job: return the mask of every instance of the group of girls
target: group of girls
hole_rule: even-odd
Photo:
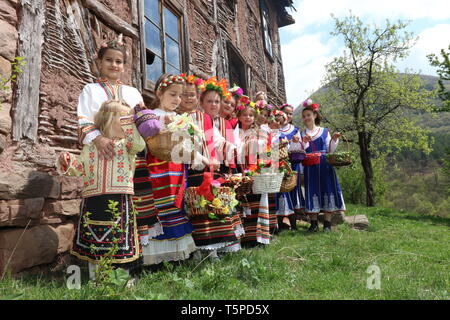
[[[282,228],[284,217],[289,219],[291,229],[296,229],[296,217],[299,212],[309,214],[311,224],[309,231],[318,232],[318,213],[324,212],[324,231],[331,231],[331,214],[346,210],[335,170],[325,162],[325,154],[334,151],[339,141],[340,133],[330,134],[329,130],[319,126],[321,118],[317,106],[310,101],[304,103],[302,114],[305,129],[301,131],[292,124],[293,106],[285,104],[277,108],[271,106],[264,92],[259,92],[252,102],[239,87],[228,88],[226,81],[213,78],[205,80],[192,75],[162,75],[155,85],[155,99],[147,107],[137,89],[123,84],[120,80],[127,58],[123,43],[119,40],[104,44],[98,52],[98,64],[101,77],[96,83],[87,84],[80,95],[77,109],[80,142],[83,146],[80,156],[62,152],[56,162],[57,170],[60,174],[82,176],[84,182],[80,215],[71,253],[80,259],[88,261],[90,277],[95,278],[95,268],[100,258],[108,254],[115,266],[120,266],[134,275],[142,265],[156,265],[162,262],[184,260],[189,258],[200,259],[205,254],[217,260],[222,253],[239,251],[242,246],[269,245],[271,237]],[[185,195],[188,187],[204,188],[226,174],[246,174],[268,158],[270,151],[281,145],[302,150],[307,153],[318,152],[322,154],[319,165],[301,167],[299,163],[292,164],[292,169],[298,172],[297,186],[290,192],[271,194],[250,194],[223,219],[215,219],[208,216],[189,218]],[[178,163],[158,159],[146,146],[145,139],[155,136],[173,121],[176,114],[187,114],[202,132],[202,143],[189,163]]]

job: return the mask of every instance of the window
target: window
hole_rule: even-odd
[[[227,49],[229,64],[229,83],[231,88],[235,84],[242,88],[246,93],[247,89],[246,74],[246,69],[245,64],[235,48],[228,42]]]
[[[262,23],[262,27],[264,46],[266,52],[269,56],[271,59],[273,56],[272,41],[270,27],[269,10],[268,8],[265,0],[260,0],[261,18]]]
[[[144,0],[143,36],[145,64],[144,73],[144,89],[153,90],[154,84],[161,74],[166,73],[180,74],[182,69],[181,60],[181,16],[171,7],[169,2],[165,0]]]

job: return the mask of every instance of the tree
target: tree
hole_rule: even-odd
[[[437,71],[439,78],[439,91],[438,93],[440,98],[443,102],[443,107],[435,110],[441,112],[450,111],[450,91],[446,85],[445,85],[444,81],[450,81],[450,61],[449,57],[450,53],[450,45],[448,46],[449,52],[447,52],[443,49],[441,49],[441,55],[443,59],[441,62],[435,54],[431,54],[427,56],[432,66],[438,67]]]
[[[334,17],[335,29],[331,34],[335,36],[344,36],[345,50],[342,56],[336,58],[326,66],[326,75],[323,82],[325,89],[318,92],[314,97],[320,103],[327,119],[333,119],[334,126],[339,130],[354,138],[358,145],[360,159],[364,174],[367,206],[375,206],[374,179],[372,160],[380,152],[386,154],[405,149],[420,149],[427,153],[431,151],[429,138],[426,130],[422,129],[408,116],[415,112],[431,111],[434,92],[426,91],[418,75],[407,71],[401,74],[393,65],[397,60],[405,58],[415,41],[412,34],[406,31],[407,23],[400,21],[393,25],[387,19],[384,27],[364,25],[358,17],[351,14],[342,20]]]

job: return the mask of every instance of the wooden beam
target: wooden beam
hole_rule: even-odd
[[[44,30],[43,26],[45,18],[45,11],[44,0],[20,0],[20,10],[19,41],[18,56],[24,57],[26,62],[23,72],[18,75],[17,80],[17,89],[15,93],[15,105],[13,115],[13,140],[18,141],[27,138],[33,141],[37,141],[39,104],[39,94],[42,56],[42,47],[44,40],[43,32]]]
[[[114,14],[103,4],[96,0],[83,0],[85,7],[93,11],[98,17],[101,20],[114,30],[132,38],[137,39],[139,38],[139,33],[137,29]]]

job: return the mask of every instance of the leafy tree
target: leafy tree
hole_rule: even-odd
[[[336,58],[326,66],[326,75],[323,82],[325,89],[315,94],[313,98],[317,100],[322,107],[322,112],[333,126],[338,130],[344,132],[347,137],[357,142],[361,164],[364,174],[367,206],[375,206],[373,158],[380,154],[387,155],[406,149],[419,149],[429,154],[431,142],[426,130],[419,127],[409,115],[413,112],[432,111],[432,99],[436,92],[426,90],[419,76],[407,70],[406,73],[400,73],[393,65],[397,60],[405,58],[415,42],[413,35],[405,30],[408,24],[401,21],[393,25],[387,19],[385,26],[381,27],[363,24],[359,17],[351,15],[341,20],[333,16],[335,23],[335,29],[331,34],[335,36],[343,36],[345,43],[345,50],[342,56]]]
[[[435,110],[439,112],[450,111],[450,91],[446,85],[445,85],[444,81],[450,81],[450,57],[449,59],[450,51],[450,45],[448,46],[449,52],[447,52],[443,49],[441,49],[441,55],[443,59],[441,62],[435,54],[431,54],[427,56],[432,66],[438,67],[437,72],[439,76],[439,93],[438,91],[439,96],[443,102],[443,106]]]

